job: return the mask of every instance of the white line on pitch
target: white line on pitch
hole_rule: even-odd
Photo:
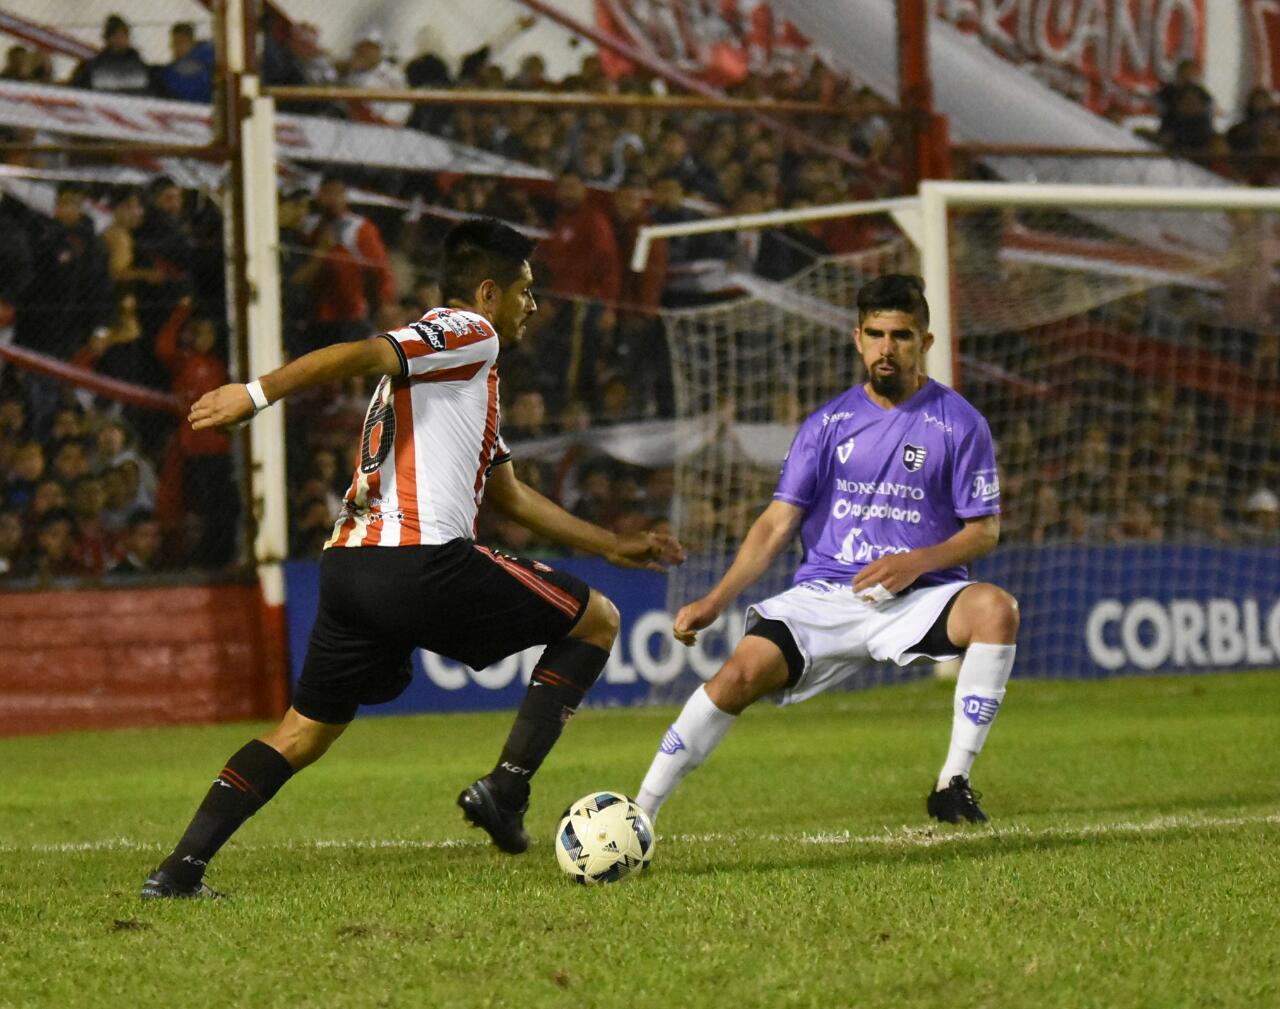
[[[757,842],[827,846],[851,845],[901,847],[926,847],[948,844],[970,844],[1005,839],[1034,840],[1068,839],[1115,835],[1144,835],[1265,825],[1280,826],[1280,813],[1226,817],[1167,816],[1144,822],[1123,821],[1112,823],[1035,829],[1017,826],[969,830],[951,830],[939,827],[903,827],[874,834],[855,835],[847,831],[785,834],[718,833],[658,835],[663,842],[678,844],[729,844]],[[399,839],[322,839],[236,845],[230,847],[242,851],[309,850],[365,850],[388,849],[430,850],[487,846],[488,842],[477,839],[451,839],[435,840],[405,838]],[[164,844],[121,837],[85,842],[46,843],[26,846],[0,845],[0,853],[58,853],[108,851],[166,851]]]

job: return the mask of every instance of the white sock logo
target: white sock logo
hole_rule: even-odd
[[[964,715],[976,725],[981,726],[991,723],[999,710],[1001,701],[979,695],[967,695],[961,699]]]
[[[667,755],[673,755],[681,750],[686,749],[685,743],[673,726],[670,726],[663,738],[660,748],[660,752]]]

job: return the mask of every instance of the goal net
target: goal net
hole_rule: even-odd
[[[1023,186],[942,184],[926,198],[919,243],[901,237],[860,253],[826,259],[781,284],[745,281],[741,299],[665,314],[680,415],[696,432],[678,466],[676,524],[693,557],[669,581],[671,610],[705,593],[727,568],[752,521],[769,502],[781,461],[800,419],[862,377],[852,340],[854,294],[863,282],[886,271],[924,272],[938,341],[930,361],[987,417],[996,440],[1003,499],[1001,547],[975,566],[975,576],[1009,587],[1023,604],[1019,675],[1086,676],[1125,671],[1219,669],[1280,664],[1280,448],[1275,432],[1280,400],[1280,204],[1262,194],[1215,190],[1172,196],[1169,206],[1150,205],[1150,195],[1104,198],[1104,187],[1064,187],[1056,202]],[[785,588],[797,561],[798,544],[749,592],[752,600]],[[905,675],[882,668],[863,676],[862,685]]]

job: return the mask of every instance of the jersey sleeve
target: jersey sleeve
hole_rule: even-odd
[[[993,443],[989,427],[984,418],[978,417],[977,421],[957,445],[952,480],[952,496],[955,513],[961,520],[1000,513],[1000,488]]]
[[[410,377],[424,376],[429,381],[463,380],[472,377],[484,363],[492,359],[497,353],[497,333],[487,321],[475,314],[451,312],[444,313],[430,312],[418,321],[383,335],[394,345],[401,360],[403,375]]]
[[[790,448],[783,461],[779,479],[773,498],[804,508],[808,507],[815,498],[817,487],[817,437],[812,426],[802,425],[793,440]]]

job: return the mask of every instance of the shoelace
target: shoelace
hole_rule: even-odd
[[[959,789],[961,802],[967,806],[976,808],[979,800],[982,798],[982,793],[974,790],[966,783]]]

